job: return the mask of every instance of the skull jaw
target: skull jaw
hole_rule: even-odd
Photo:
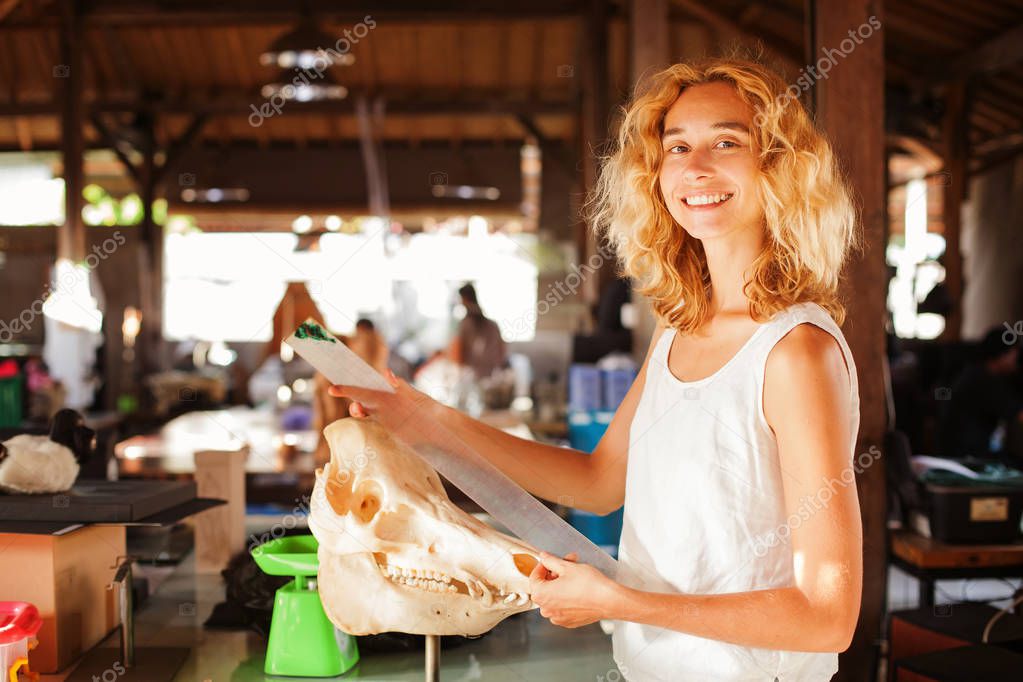
[[[318,581],[321,600],[328,618],[343,632],[353,635],[367,635],[385,632],[400,632],[413,634],[477,636],[486,632],[508,617],[537,607],[531,602],[506,604],[496,598],[488,605],[480,598],[460,593],[433,592],[396,583],[383,576],[371,553],[338,555],[320,551]]]

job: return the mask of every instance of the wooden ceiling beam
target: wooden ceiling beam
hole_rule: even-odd
[[[20,0],[0,0],[0,22],[3,22],[17,7],[20,3]]]
[[[932,85],[998,72],[1015,65],[1023,61],[1023,23],[1003,32],[996,37],[965,54],[961,55],[950,63],[941,62],[933,67],[926,76],[928,83]]]
[[[389,113],[404,115],[460,115],[573,114],[578,104],[571,100],[516,100],[503,91],[467,92],[453,98],[448,91],[433,94],[425,92],[415,96],[401,92],[383,93]],[[221,93],[208,99],[176,100],[144,100],[133,98],[104,98],[85,103],[88,109],[101,112],[119,112],[148,111],[172,114],[248,115],[259,111],[268,101],[256,92],[233,91]],[[334,102],[289,102],[283,105],[280,115],[325,114],[355,116],[354,97],[357,93],[352,93],[347,99]],[[59,114],[59,103],[0,103],[0,116],[53,116]],[[272,117],[278,114],[268,109]]]
[[[672,4],[674,8],[682,10],[690,16],[708,25],[721,33],[737,37],[748,43],[763,45],[764,49],[768,56],[777,60],[795,74],[801,66],[802,56],[790,47],[779,45],[776,41],[772,42],[765,40],[762,34],[754,33],[752,29],[746,28],[722,12],[711,8],[696,0],[673,0]]]
[[[132,161],[122,147],[113,131],[108,127],[99,114],[93,113],[90,118],[90,122],[98,134],[102,143],[113,152],[129,175],[132,177],[136,184],[141,185],[142,181],[141,171],[138,165]]]
[[[265,144],[254,138],[242,138],[231,140],[226,144],[218,140],[198,139],[192,143],[195,148],[208,151],[261,150],[278,151],[299,149],[293,140],[279,137],[273,139],[269,144]],[[456,146],[449,138],[425,138],[413,144],[407,137],[388,137],[380,141],[385,150],[431,149],[454,150]],[[308,140],[306,149],[358,150],[358,141],[355,137],[338,140],[328,136]],[[483,147],[491,149],[495,146],[492,137],[481,137],[465,138],[460,147],[475,149]],[[37,132],[34,138],[34,150],[40,152],[59,150],[59,140],[40,140]],[[85,150],[105,150],[109,148],[101,139],[86,141]],[[19,151],[16,140],[0,141],[0,152]],[[502,145],[507,145],[516,149],[520,148],[524,138],[518,136],[502,141]],[[570,140],[558,137],[551,137],[552,144],[570,144]]]
[[[194,116],[185,130],[180,136],[170,143],[165,151],[164,162],[155,170],[153,183],[158,185],[164,180],[167,169],[172,168],[184,152],[194,144],[200,134],[208,119],[206,115],[200,114]]]
[[[369,11],[363,6],[349,4],[345,7],[332,0],[307,0],[301,3],[284,3],[279,0],[175,0],[174,4],[153,0],[92,0],[85,22],[87,26],[250,25],[278,24],[295,22],[308,15],[320,21],[336,23],[356,23],[364,20],[367,14],[379,21],[397,22],[460,21],[542,19],[579,16],[586,3],[581,0],[518,0],[514,3],[498,0],[431,0],[430,4],[416,0],[376,0]],[[52,18],[41,18],[36,21],[7,22],[6,26],[19,28],[55,25]]]
[[[577,168],[578,160],[562,145],[552,141],[540,128],[536,121],[526,115],[520,115],[515,118],[526,134],[535,138],[543,156],[552,159],[558,163],[570,178],[574,178],[580,172]]]
[[[30,120],[22,117],[16,117],[14,121],[16,134],[20,150],[24,152],[32,151],[33,147],[33,141],[31,131],[31,124]]]

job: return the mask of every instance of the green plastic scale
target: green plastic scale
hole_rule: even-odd
[[[255,548],[250,552],[263,573],[276,576],[293,576],[294,580],[279,588],[276,593],[265,663],[264,672],[271,675],[309,677],[330,677],[342,675],[359,662],[359,656],[355,637],[338,631],[325,615],[315,583],[318,567],[318,541],[311,535],[280,537]]]

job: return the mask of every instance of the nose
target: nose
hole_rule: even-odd
[[[695,184],[699,181],[708,178],[713,177],[714,172],[712,158],[710,152],[698,148],[692,150],[687,156],[685,166],[683,172],[683,180],[688,184]]]

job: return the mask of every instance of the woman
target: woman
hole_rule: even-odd
[[[552,623],[574,628],[601,619],[617,619],[613,640],[615,660],[628,680],[829,680],[837,669],[837,653],[849,646],[856,624],[862,580],[862,532],[852,467],[859,404],[854,363],[838,325],[844,316],[836,294],[840,269],[854,238],[854,210],[830,148],[778,75],[755,63],[713,59],[699,64],[678,64],[656,75],[627,109],[614,154],[606,162],[595,199],[594,221],[606,230],[638,292],[650,297],[659,322],[641,371],[592,456],[522,441],[430,403],[399,382],[395,395],[332,388],[355,399],[353,417],[370,415],[396,427],[413,410],[426,410],[534,494],[549,500],[572,498],[576,507],[603,515],[625,505],[619,574],[614,582],[591,567],[545,554],[531,577],[533,599]]]

